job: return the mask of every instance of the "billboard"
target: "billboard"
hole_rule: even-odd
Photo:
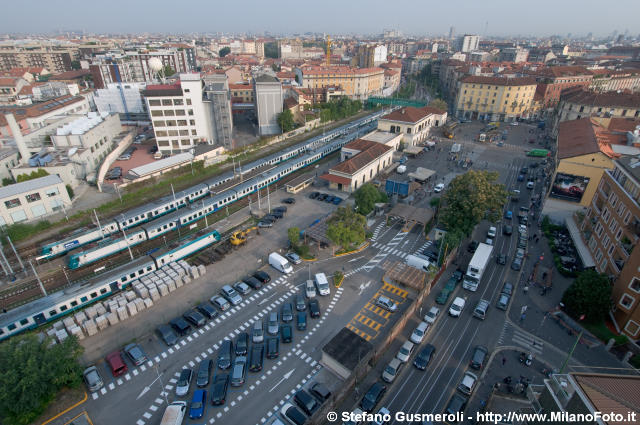
[[[557,173],[556,178],[552,186],[550,196],[569,201],[580,202],[583,196],[590,179],[587,177],[578,176],[562,173]]]

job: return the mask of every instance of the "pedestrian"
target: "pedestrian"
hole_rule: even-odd
[[[524,321],[526,317],[526,313],[522,313],[520,318],[520,322],[523,322]]]
[[[504,366],[507,360],[506,357],[503,356],[502,361],[502,365]]]
[[[524,287],[524,294],[527,295],[528,293],[529,287],[530,286],[526,285]]]

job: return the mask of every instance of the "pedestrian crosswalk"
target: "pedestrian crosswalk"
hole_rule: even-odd
[[[383,219],[374,229],[371,239],[372,242],[376,241],[377,238],[379,234],[384,227],[385,226],[385,222]]]
[[[528,352],[540,355],[543,353],[543,348],[544,344],[543,340],[527,332],[521,330],[505,322],[502,331],[498,340],[498,345],[510,345],[510,343],[514,343],[524,348]]]

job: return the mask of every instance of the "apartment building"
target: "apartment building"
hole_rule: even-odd
[[[461,36],[456,40],[455,47],[457,51],[465,53],[471,52],[477,50],[479,45],[480,39],[479,35],[472,35],[466,34]]]
[[[613,315],[619,329],[633,340],[640,340],[640,249],[635,249],[640,237],[640,158],[635,156],[621,158],[615,161],[613,169],[606,170],[580,225],[581,234],[593,257],[598,271],[612,277],[614,283],[612,296],[614,302]]]
[[[522,77],[508,78],[488,76],[467,76],[461,80],[455,103],[455,116],[461,118],[498,121],[513,121],[519,118],[528,118],[531,113],[537,84],[534,78]]]
[[[303,88],[320,89],[327,87],[341,87],[345,94],[352,99],[365,100],[372,96],[380,96],[384,87],[384,69],[380,68],[364,68],[360,69],[346,66],[302,66],[304,67],[294,69]]]
[[[32,221],[60,211],[64,208],[71,208],[71,202],[68,193],[62,180],[56,175],[49,175],[43,177],[23,182],[10,185],[0,188],[0,226],[12,225],[16,223]]]
[[[204,77],[204,102],[205,106],[208,110],[209,120],[213,142],[228,150],[234,148],[232,136],[233,132],[233,128],[232,109],[231,104],[232,100],[229,88],[228,79],[225,74],[212,74]]]
[[[43,49],[25,50],[15,49],[0,50],[0,72],[6,72],[14,68],[21,68],[42,67],[54,73],[58,73],[71,70],[71,64],[72,58],[69,52],[54,51]]]
[[[541,106],[544,110],[554,110],[560,99],[560,95],[562,91],[570,88],[586,88],[591,84],[593,77],[592,72],[581,66],[552,66],[533,71],[522,70],[522,74],[535,78],[537,82],[536,97],[540,98]]]
[[[500,51],[498,58],[500,62],[510,62],[517,63],[526,62],[529,54],[529,50],[518,47],[508,47]],[[472,55],[472,60],[475,60],[473,53]],[[487,53],[485,52],[478,52],[481,53]]]
[[[615,92],[619,91],[640,92],[640,73],[636,70],[625,70],[615,71],[607,69],[596,69],[591,71],[594,75],[594,76],[589,87],[590,90],[598,92]]]
[[[357,46],[352,62],[352,65],[361,68],[371,68],[376,67],[387,61],[387,49],[386,45],[375,45],[363,44]]]
[[[263,74],[254,79],[256,114],[258,121],[258,130],[260,135],[266,135],[279,134],[282,132],[277,120],[278,115],[283,111],[283,104],[284,100],[282,84],[277,78],[269,75]]]
[[[255,90],[252,84],[229,84],[229,88],[231,93],[231,97],[232,103],[255,103]]]
[[[5,104],[14,103],[18,98],[18,96],[21,91],[23,87],[29,86],[29,82],[21,77],[0,77],[0,104]]]
[[[421,108],[405,107],[378,118],[378,131],[388,132],[394,134],[402,134],[402,143],[408,147],[417,145],[427,140],[432,127],[438,127],[443,126],[446,122],[448,112],[427,106]]]

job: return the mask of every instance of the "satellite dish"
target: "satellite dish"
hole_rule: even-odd
[[[158,58],[156,57],[152,57],[154,58],[149,59],[148,64],[152,71],[157,72],[158,72],[163,69],[163,65],[162,61]]]

